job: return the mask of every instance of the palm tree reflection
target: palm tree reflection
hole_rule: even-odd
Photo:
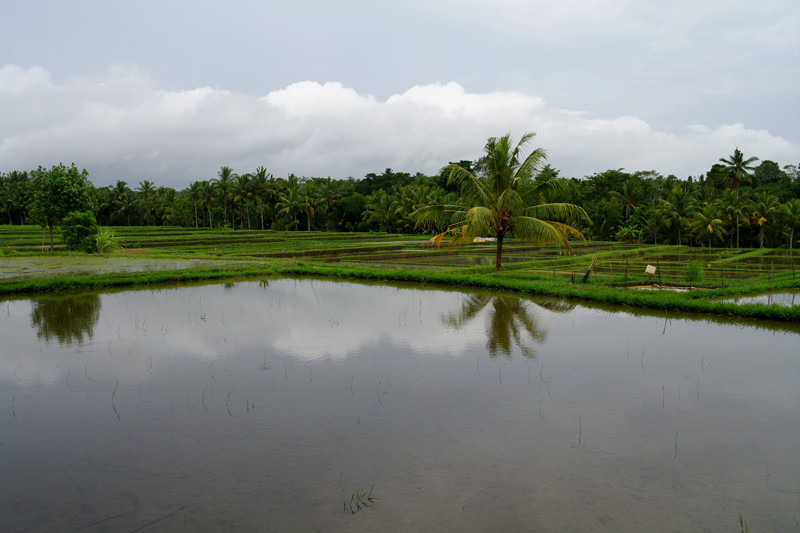
[[[545,342],[547,334],[527,305],[528,301],[508,296],[494,296],[482,294],[470,294],[463,300],[460,312],[443,315],[442,320],[444,324],[455,329],[460,329],[471,322],[490,304],[488,318],[486,322],[487,348],[491,356],[495,357],[500,353],[507,357],[511,356],[512,345],[516,345],[524,357],[536,358],[533,348],[526,343],[525,335],[537,343]],[[555,312],[565,312],[575,308],[573,304],[555,301],[536,304]]]

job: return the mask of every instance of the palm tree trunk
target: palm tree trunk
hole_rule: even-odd
[[[504,236],[498,232],[497,238],[496,257],[496,272],[500,272],[501,268],[502,245]]]

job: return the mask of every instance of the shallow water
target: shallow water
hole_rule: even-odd
[[[800,305],[800,291],[784,291],[780,292],[773,292],[761,294],[744,296],[723,300],[733,303],[741,304],[758,303],[769,305],[773,304],[790,307],[796,305]]]
[[[522,300],[510,296],[305,280],[274,280],[162,289],[0,301],[0,401],[0,517],[6,531],[230,530],[365,531],[408,530],[671,531],[738,530],[740,513],[753,531],[784,531],[794,529],[800,495],[800,335],[789,327],[643,315],[588,308],[551,300]],[[351,496],[371,489],[374,502],[351,510]]]

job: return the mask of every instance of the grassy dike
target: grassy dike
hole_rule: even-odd
[[[52,277],[42,277],[28,280],[24,279],[0,280],[0,296],[71,290],[104,289],[119,287],[165,285],[179,283],[291,276],[382,282],[411,282],[463,288],[475,288],[517,293],[522,296],[538,295],[670,312],[685,312],[754,319],[800,322],[800,306],[785,306],[758,304],[735,304],[709,299],[777,289],[800,289],[800,280],[784,279],[778,283],[753,281],[740,286],[706,291],[677,292],[666,290],[636,290],[593,283],[586,284],[547,279],[517,279],[511,273],[440,271],[386,269],[356,266],[343,266],[312,262],[289,262],[276,264],[236,264],[219,267],[197,267],[180,270]]]

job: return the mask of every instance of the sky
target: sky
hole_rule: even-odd
[[[276,177],[289,176],[348,178],[391,170],[432,175],[449,162],[478,159],[488,138],[508,134],[517,139],[531,130],[561,176],[582,178],[609,169],[653,171],[682,178],[699,175],[739,147],[745,154],[787,165],[800,163],[800,3],[796,0],[561,0],[404,0],[397,2],[373,0],[0,0],[0,172],[75,162],[99,187],[125,180],[133,189],[143,180],[182,190],[193,181],[214,178],[223,164],[242,174],[263,166]]]

